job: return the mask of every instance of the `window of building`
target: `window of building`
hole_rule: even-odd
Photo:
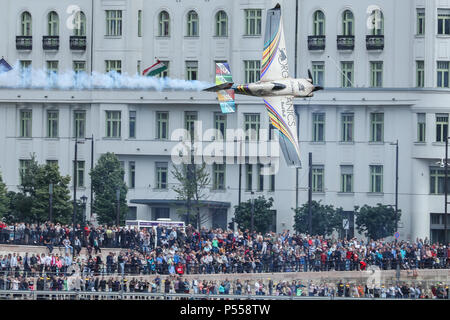
[[[30,13],[28,12],[23,12],[21,15],[21,30],[20,35],[23,36],[32,36],[32,18]]]
[[[447,61],[438,61],[437,64],[437,87],[442,88],[450,88],[449,83],[450,63]]]
[[[58,168],[58,160],[46,160],[46,164],[52,166],[57,166]]]
[[[320,86],[324,86],[324,79],[325,65],[323,61],[318,61],[320,62],[312,62],[312,72],[314,83],[312,84]]]
[[[325,114],[323,113],[313,113],[312,116],[313,123],[312,125],[313,129],[312,136],[312,141],[315,142],[321,142],[325,141],[325,131],[324,133],[325,127]]]
[[[19,66],[20,78],[22,85],[27,86],[30,84],[31,84],[31,75],[32,65],[31,67],[32,61],[30,60],[20,60],[19,62]]]
[[[438,35],[450,35],[450,9],[438,9]]]
[[[47,76],[51,81],[49,82],[55,83],[53,82],[57,80],[54,78],[58,73],[58,61],[46,61],[46,68]]]
[[[313,166],[312,169],[312,192],[324,192],[324,166]]]
[[[74,174],[73,177],[74,177],[73,181],[75,181],[75,175],[76,173],[77,184],[77,188],[81,188],[84,187],[85,182],[84,179],[85,165],[85,161],[77,161],[76,170],[75,169],[75,161],[73,161],[74,170]]]
[[[377,9],[372,11],[371,16],[371,35],[383,35],[384,33],[384,16],[381,10]]]
[[[23,180],[23,179],[25,175],[29,169],[31,165],[31,160],[25,160],[21,159],[20,161],[19,159],[19,184],[22,184]]]
[[[270,176],[269,174],[269,192],[274,192],[275,190],[275,174],[271,174]]]
[[[186,72],[187,80],[198,80],[198,61],[186,61]]]
[[[82,73],[82,72],[86,72],[86,61],[73,61],[73,70],[75,74]]]
[[[353,142],[354,136],[354,114],[352,113],[346,113],[341,115],[342,123],[342,135],[341,137],[343,142]]]
[[[161,37],[169,37],[170,35],[170,17],[168,12],[166,11],[162,11],[159,13],[158,20],[159,21],[158,28],[158,35]]]
[[[372,142],[382,142],[384,138],[384,113],[371,113],[370,116],[371,129],[370,140]]]
[[[354,17],[353,13],[349,10],[345,10],[343,13],[342,17],[343,25],[343,31],[342,35],[347,36],[353,36],[354,34]]]
[[[105,60],[106,72],[106,73],[113,72],[113,71],[120,74],[121,72],[121,60]]]
[[[106,111],[106,137],[109,138],[120,138],[121,136],[121,111]]]
[[[424,113],[418,113],[417,116],[417,142],[425,142],[426,140],[426,114]]]
[[[20,113],[20,137],[25,138],[31,138],[32,134],[32,111],[30,110],[21,110]]]
[[[349,62],[341,62],[342,76],[341,81],[341,85],[344,89],[345,88],[353,87],[354,75],[354,65],[353,61]]]
[[[129,111],[129,138],[136,138],[136,111]]]
[[[228,36],[228,19],[227,15],[225,11],[221,10],[222,11],[217,12],[216,17],[216,21],[215,36],[220,37],[224,37]]]
[[[129,187],[130,189],[134,189],[135,187],[135,163],[134,161],[130,161],[129,164]]]
[[[170,218],[170,208],[168,207],[154,207],[153,210],[154,220],[161,219],[166,219]]]
[[[313,14],[313,35],[316,36],[324,36],[325,34],[325,16],[323,12],[319,10]]]
[[[377,62],[370,62],[371,76],[371,81],[370,86],[373,87],[382,87],[383,85],[383,64],[382,60]]]
[[[375,193],[382,193],[383,191],[383,166],[381,165],[370,165],[370,192]]]
[[[74,31],[74,36],[86,36],[86,18],[85,14],[81,11],[78,11],[74,16],[74,25],[75,27],[73,31]]]
[[[249,83],[256,82],[260,80],[260,70],[261,72],[260,64],[260,60],[245,60],[244,63],[245,79],[245,83]]]
[[[142,10],[138,10],[138,37],[142,37]]]
[[[425,33],[425,9],[417,9],[417,13],[416,11],[417,17],[417,35],[424,35]]]
[[[416,87],[424,87],[425,76],[424,67],[424,61],[416,61]]]
[[[79,138],[85,138],[86,120],[86,111],[82,110],[78,110],[74,111],[74,137]]]
[[[51,11],[48,15],[47,17],[48,19],[48,24],[47,35],[50,36],[58,36],[59,34],[59,20],[58,15],[55,11]]]
[[[168,129],[169,113],[167,112],[156,112],[156,122],[157,120],[156,126],[157,130],[156,135],[157,139],[168,139]]]
[[[213,190],[225,190],[225,170],[226,168],[225,164],[218,164],[214,163],[213,166]]]
[[[257,191],[261,192],[264,191],[264,175],[262,174],[263,166],[262,164],[258,164],[257,167]]]
[[[445,141],[448,136],[448,128],[449,118],[448,114],[436,114],[436,142],[445,142]]]
[[[434,167],[430,168],[430,194],[436,194],[436,195],[445,193],[445,169],[441,168],[432,168]],[[447,181],[448,185],[449,187],[450,185],[450,174]]]
[[[441,168],[430,168],[430,194],[444,194],[445,192],[445,169]],[[450,185],[450,174],[447,181],[448,185],[449,187]]]
[[[193,10],[192,10],[188,12],[187,17],[187,36],[190,37],[194,37],[199,35],[199,18],[197,12],[196,12]]]
[[[57,138],[58,136],[58,124],[59,112],[56,110],[48,110],[47,113],[47,137],[50,138]]]
[[[262,35],[261,34],[262,16],[262,10],[260,9],[246,9],[245,12],[245,35],[250,36]]]
[[[244,128],[246,136],[245,135],[246,140],[257,141],[259,141],[260,120],[260,114],[244,114]]]
[[[185,112],[185,130],[187,131],[188,137],[186,137],[190,140],[194,139],[195,141],[197,137],[197,134],[196,125],[198,118],[198,113],[194,111],[187,111],[189,112]]]
[[[253,169],[253,165],[251,164],[246,164],[246,191],[252,191]]]
[[[156,165],[156,189],[167,189],[168,187],[168,163],[166,162],[156,162],[155,167]]]
[[[169,61],[159,61],[161,62],[168,68],[166,69],[162,72],[154,76],[161,78],[169,77]]]
[[[122,11],[120,10],[106,10],[106,36],[121,36],[122,34]]]
[[[349,193],[353,192],[353,166],[351,165],[342,165],[341,168],[341,192],[345,193]]]
[[[227,119],[226,114],[222,114],[221,112],[218,112],[214,113],[214,127],[216,131],[215,132],[215,139],[218,140],[225,140],[226,138],[226,129]]]

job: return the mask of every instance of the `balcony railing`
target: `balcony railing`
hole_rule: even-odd
[[[308,49],[313,51],[314,50],[324,50],[325,48],[325,42],[326,38],[325,35],[320,35],[322,36],[308,36]]]
[[[384,35],[367,35],[366,38],[366,44],[367,50],[383,50],[384,48]]]
[[[43,49],[46,50],[59,50],[59,36],[43,36]]]
[[[351,36],[339,35],[337,37],[337,49],[340,50],[354,50],[355,42],[355,36]]]
[[[86,36],[70,36],[70,49],[73,50],[86,50]]]
[[[16,36],[16,49],[19,50],[32,50],[32,36]]]

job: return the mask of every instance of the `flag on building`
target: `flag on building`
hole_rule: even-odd
[[[0,73],[5,72],[12,70],[12,67],[8,64],[4,58],[1,58],[0,61]]]
[[[148,68],[143,71],[142,75],[145,76],[154,76],[159,74],[166,70],[167,70],[167,66],[163,63],[161,61],[157,60],[157,62]]]

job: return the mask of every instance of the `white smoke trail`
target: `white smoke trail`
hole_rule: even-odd
[[[94,72],[90,74],[84,72],[78,73],[71,70],[60,73],[50,73],[46,70],[42,69],[21,68],[17,62],[9,72],[0,72],[0,87],[7,88],[19,88],[77,90],[106,89],[128,89],[164,91],[165,90],[188,91],[200,91],[215,84],[201,81],[192,81],[168,78],[146,77],[139,75],[120,74],[115,72],[105,73]]]

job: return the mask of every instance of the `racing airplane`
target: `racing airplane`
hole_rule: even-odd
[[[297,122],[293,104],[294,97],[313,97],[313,92],[324,89],[322,87],[313,85],[312,73],[308,70],[308,79],[296,79],[289,77],[289,73],[281,11],[281,7],[278,3],[274,8],[268,10],[267,15],[263,54],[261,65],[260,81],[242,85],[235,85],[232,80],[231,70],[227,63],[216,63],[216,86],[203,90],[217,93],[222,113],[232,113],[236,111],[235,94],[263,97],[271,123],[278,132],[280,137],[279,142],[288,166],[301,167],[300,156],[297,134]]]

